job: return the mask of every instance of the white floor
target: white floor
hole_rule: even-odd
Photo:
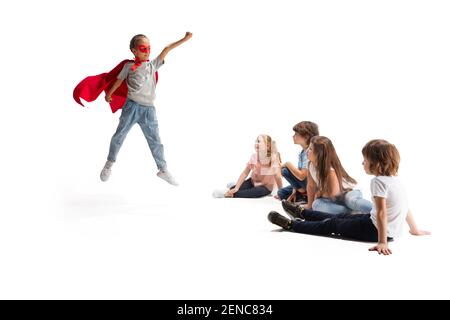
[[[134,298],[213,299],[218,298],[275,299],[336,298],[450,298],[449,255],[448,165],[450,156],[448,119],[450,59],[449,30],[450,5],[443,1],[282,1],[275,6],[272,1],[140,1],[139,12],[152,18],[123,14],[123,1],[113,0],[106,11],[102,2],[89,1],[89,11],[79,1],[25,1],[3,4],[0,25],[4,62],[0,84],[2,95],[0,134],[0,298]],[[433,232],[432,237],[416,238],[407,235],[391,244],[394,255],[387,257],[368,252],[368,244],[277,231],[267,220],[268,211],[282,208],[272,197],[259,200],[212,200],[212,191],[240,175],[253,150],[256,136],[263,133],[272,135],[284,160],[296,163],[299,147],[292,143],[292,126],[305,119],[319,123],[320,133],[331,138],[346,170],[363,186],[366,197],[370,179],[362,170],[361,149],[368,140],[381,137],[397,145],[402,158],[400,175],[408,191],[411,206],[420,226]],[[151,38],[152,59],[168,44],[181,38],[187,30],[194,33],[193,39],[169,54],[159,77],[156,105],[161,134],[170,168],[182,184],[176,189],[155,177],[154,163],[138,126],[129,132],[109,183],[101,183],[98,177],[120,114],[112,115],[102,97],[82,108],[71,99],[74,86],[85,77],[110,70],[121,60],[132,57],[127,45],[132,34],[145,33]],[[99,25],[108,25],[107,33],[94,33]]]
[[[88,182],[81,182],[85,177],[74,178],[63,186],[47,199],[37,189],[35,195],[16,204],[17,214],[3,219],[1,237],[2,256],[0,298],[88,298],[187,299],[290,299],[331,298],[449,298],[448,290],[450,283],[448,275],[447,242],[437,225],[433,226],[435,234],[427,238],[416,238],[406,235],[392,243],[393,256],[385,257],[367,251],[370,244],[282,232],[267,221],[267,213],[271,210],[281,210],[281,204],[271,197],[256,200],[244,199],[212,199],[207,188],[194,191],[183,185],[175,189],[147,172],[138,178],[131,176],[119,165],[107,184],[96,179]],[[144,189],[146,179],[149,188]]]

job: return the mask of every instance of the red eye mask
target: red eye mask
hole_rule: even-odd
[[[141,53],[150,53],[150,45],[146,46],[147,45],[140,45],[139,44],[138,49]]]

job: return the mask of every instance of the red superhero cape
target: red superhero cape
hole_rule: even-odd
[[[95,101],[102,91],[108,92],[116,80],[118,75],[127,62],[135,62],[132,60],[124,60],[109,72],[87,77],[76,86],[73,92],[73,97],[76,102],[84,107],[80,99],[81,98],[88,102]],[[129,91],[125,80],[118,89],[113,94],[110,106],[113,113],[122,108],[127,98],[128,92]],[[158,71],[155,74],[157,84],[158,81]]]

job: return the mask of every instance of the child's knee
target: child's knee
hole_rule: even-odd
[[[284,166],[281,170],[281,172],[282,176],[286,178],[287,177],[291,175],[291,172],[285,167]]]
[[[347,201],[353,201],[362,198],[362,192],[359,190],[351,190],[345,194],[344,200]]]
[[[282,190],[283,189],[279,189],[277,192],[277,195],[281,200],[283,195],[284,194]]]
[[[323,207],[324,207],[322,202],[318,199],[314,201],[312,205],[312,210],[314,211],[318,211],[323,212]]]
[[[290,196],[291,192],[285,188],[282,188],[277,191],[277,194],[280,200],[282,200],[286,199]]]

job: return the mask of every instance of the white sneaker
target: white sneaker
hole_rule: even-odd
[[[101,172],[100,177],[101,181],[106,182],[109,178],[111,174],[111,169],[114,162],[108,160],[105,164]]]
[[[215,190],[213,193],[213,197],[216,198],[225,198],[225,193],[229,190]]]
[[[170,184],[176,186],[178,186],[178,184],[173,176],[166,170],[160,170],[157,174],[158,177],[166,181]]]
[[[232,182],[229,183],[225,186],[229,189],[230,189],[236,185],[236,183]]]

